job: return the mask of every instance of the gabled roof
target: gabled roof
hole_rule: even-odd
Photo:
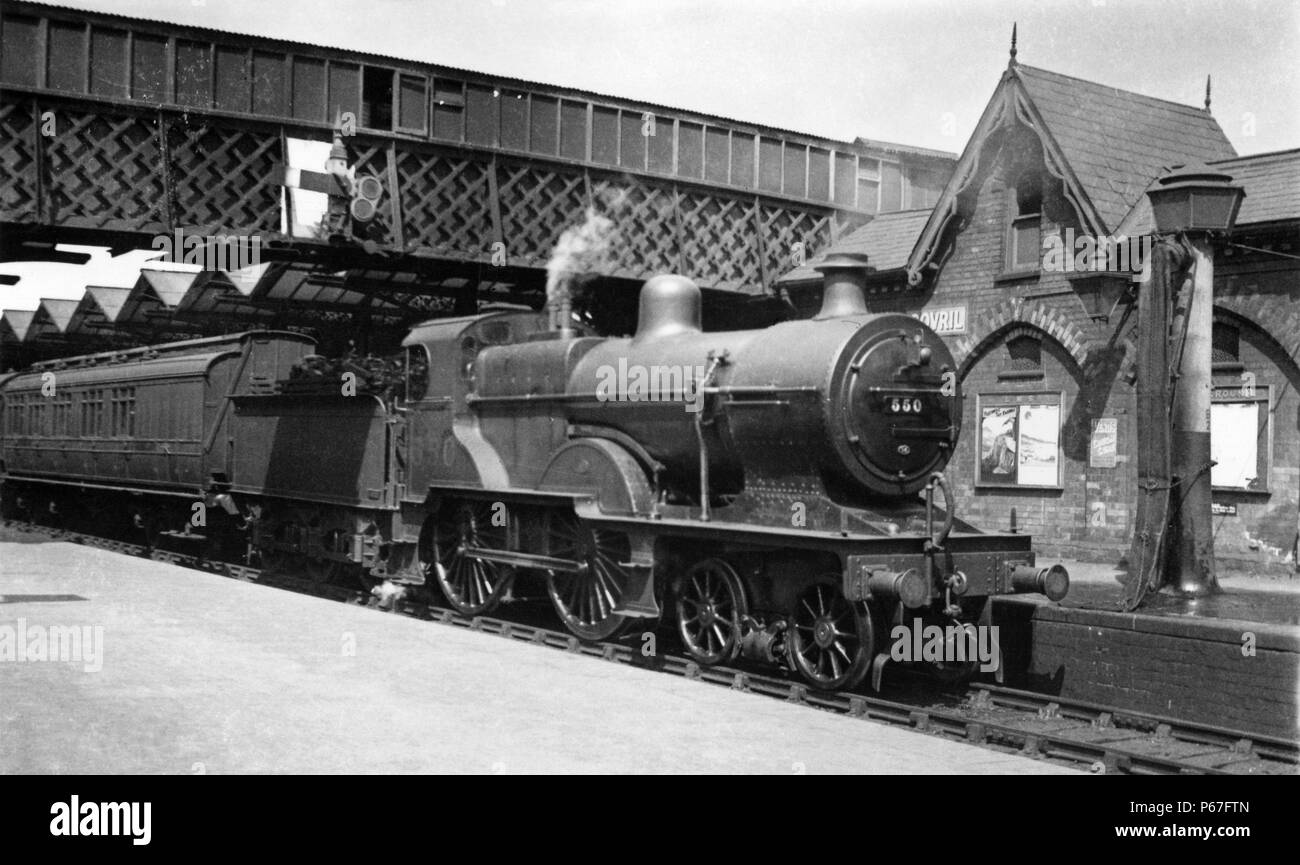
[[[998,130],[1017,123],[1033,131],[1040,139],[1047,170],[1063,182],[1065,193],[1086,231],[1110,235],[1141,200],[1151,180],[1173,165],[1229,159],[1237,155],[1216,120],[1208,111],[1014,63],[1003,75],[908,261],[910,284],[919,285],[924,267],[933,266],[945,231],[957,211],[957,198],[977,177],[983,145]]]
[[[30,326],[35,315],[35,310],[5,310],[0,316],[0,338],[9,335],[13,340],[21,342],[26,339]]]
[[[112,323],[117,321],[132,292],[132,288],[88,285],[84,299],[88,298],[96,305],[106,320]]]
[[[66,330],[76,311],[79,301],[74,299],[41,298],[37,312],[43,314],[43,318],[47,319],[59,333]]]
[[[828,247],[813,260],[783,275],[777,281],[780,285],[822,280],[821,274],[813,269],[831,253],[859,253],[868,255],[870,268],[876,272],[899,270],[905,267],[909,256],[931,212],[929,208],[881,214]]]
[[[1237,156],[1217,121],[1208,111],[1020,64],[1016,70],[1034,106],[1108,228],[1114,228],[1142,196],[1151,180],[1171,165],[1218,160]]]

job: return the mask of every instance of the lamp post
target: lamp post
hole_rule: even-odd
[[[1190,165],[1166,173],[1148,193],[1159,244],[1184,245],[1191,253],[1190,284],[1184,283],[1170,333],[1175,346],[1170,353],[1171,369],[1176,375],[1172,408],[1171,472],[1177,480],[1172,501],[1175,532],[1169,544],[1165,570],[1164,591],[1186,597],[1199,597],[1220,592],[1215,572],[1212,519],[1210,422],[1212,385],[1213,270],[1212,234],[1230,231],[1234,224],[1245,190],[1232,184],[1230,176],[1202,165]],[[1157,269],[1165,284],[1153,287],[1171,301],[1179,287],[1172,284],[1170,267]],[[1181,353],[1176,345],[1185,333]]]

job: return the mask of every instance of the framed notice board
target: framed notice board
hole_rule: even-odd
[[[1061,391],[983,393],[976,396],[977,431],[976,442],[976,482],[978,486],[1057,489],[1062,487],[1061,430],[1064,398]]]

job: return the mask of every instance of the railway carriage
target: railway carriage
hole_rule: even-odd
[[[1038,568],[1028,535],[981,532],[960,520],[941,473],[958,439],[961,395],[953,359],[941,339],[916,318],[865,310],[862,261],[828,261],[823,307],[816,317],[751,331],[705,332],[700,327],[700,289],[682,276],[656,276],[642,288],[637,331],[631,338],[604,338],[532,310],[499,310],[418,324],[405,339],[399,380],[362,383],[333,367],[307,386],[297,375],[313,362],[311,340],[292,334],[252,333],[43,365],[0,384],[4,415],[3,464],[6,507],[66,508],[68,486],[131,498],[135,523],[154,524],[139,512],[162,495],[217,511],[207,535],[184,523],[175,536],[225,535],[272,567],[299,566],[321,580],[352,576],[439,591],[461,613],[484,614],[502,602],[517,579],[542,586],[568,630],[593,641],[670,617],[687,651],[702,665],[743,657],[788,664],[819,689],[852,688],[870,673],[878,686],[893,624],[938,624],[957,641],[989,614],[988,598],[1007,592],[1040,592],[1059,600],[1069,588],[1064,568]],[[966,675],[974,663],[929,665],[941,677]],[[42,376],[56,373],[55,396],[41,395]]]
[[[6,507],[52,523],[89,518],[101,527],[121,516],[151,536],[181,526],[191,526],[192,502],[228,491],[234,452],[231,401],[237,394],[270,390],[314,344],[309,338],[289,333],[259,332],[103,353],[41,363],[0,383],[3,417],[0,456]]]

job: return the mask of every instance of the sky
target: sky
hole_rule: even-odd
[[[1206,75],[1213,74],[1213,112],[1241,155],[1300,147],[1300,0],[74,0],[55,0],[54,4],[373,52],[635,99],[843,140],[860,136],[959,153],[1007,65],[1012,22],[1018,24],[1019,62],[1191,105],[1203,104]],[[21,285],[0,292],[0,306],[36,308]],[[80,296],[69,289],[43,280],[45,296]]]

